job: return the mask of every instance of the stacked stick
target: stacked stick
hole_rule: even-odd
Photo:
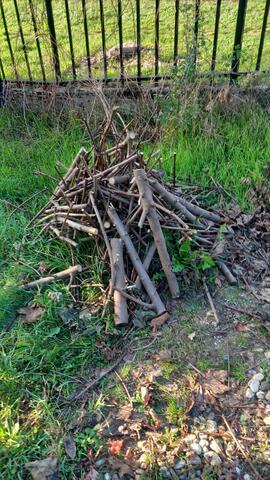
[[[113,123],[110,117],[98,144],[94,146],[94,157],[84,149],[80,150],[70,167],[62,177],[49,201],[32,221],[75,249],[89,236],[96,241],[101,257],[110,267],[110,283],[108,287],[107,304],[112,300],[114,304],[115,324],[119,326],[128,325],[130,314],[136,306],[153,311],[157,317],[167,318],[166,307],[149,273],[152,261],[159,261],[166,278],[171,297],[175,299],[179,297],[179,279],[173,271],[172,263],[163,232],[169,230],[181,233],[181,241],[188,239],[204,250],[211,251],[217,237],[222,218],[218,213],[201,208],[197,203],[188,199],[179,189],[163,181],[161,173],[150,166],[155,162],[153,153],[146,162],[141,154],[133,149],[135,135],[125,128],[125,137],[115,134],[117,141],[114,147],[105,149],[105,138]],[[230,281],[235,282],[234,278],[224,263],[217,258],[218,264]],[[51,276],[26,285],[31,288],[52,281]],[[71,266],[72,274],[82,270],[80,265]],[[65,269],[63,276],[67,276],[70,272]],[[57,278],[61,278],[60,271]]]

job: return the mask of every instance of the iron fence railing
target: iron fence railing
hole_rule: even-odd
[[[157,80],[162,77],[169,76],[186,61],[195,70],[198,66],[198,58],[200,51],[200,33],[204,20],[201,7],[208,1],[209,11],[213,12],[213,34],[211,38],[212,45],[208,45],[206,59],[210,66],[203,71],[214,75],[220,73],[217,69],[217,53],[220,48],[219,39],[221,28],[220,22],[223,8],[228,8],[228,1],[233,6],[238,5],[231,23],[234,30],[234,39],[230,55],[231,59],[229,67],[222,72],[233,81],[242,73],[240,69],[243,40],[245,33],[245,21],[248,2],[253,2],[254,11],[258,5],[258,0],[105,0],[34,0],[0,0],[0,78],[9,80],[40,81],[55,80],[59,82],[71,80],[98,78],[104,81],[115,79],[122,81],[129,77],[138,81],[153,79]],[[263,9],[260,22],[257,18],[258,42],[254,71],[260,71],[264,48],[270,5],[270,0],[259,0]],[[107,46],[112,33],[108,34],[108,17],[112,15],[112,11],[116,18],[117,42],[113,68],[109,68],[109,55],[111,50]],[[128,47],[133,51],[133,63],[126,62],[124,37],[126,33],[125,26],[129,16],[133,16],[134,34],[134,43]],[[153,18],[147,33],[153,40],[152,48],[148,48],[148,65],[143,60],[145,46],[143,42],[145,24],[144,19],[146,9],[153,11]],[[63,43],[63,27],[66,47],[64,54],[65,62],[71,68],[64,71],[61,61],[63,54],[59,43],[56,18],[60,10],[62,15],[61,34]],[[166,4],[171,16],[169,31],[161,33],[160,27]],[[173,45],[161,69],[161,51],[165,49],[164,38]],[[182,31],[182,36],[188,36],[187,55],[179,54],[179,47]],[[74,16],[79,11],[81,20],[76,19],[76,29],[79,20],[81,23],[81,33],[74,38]],[[100,48],[93,53],[92,48],[92,40],[97,33],[101,37]],[[83,59],[74,53],[78,43],[84,46],[85,55]],[[98,16],[89,25],[89,12],[93,7]],[[31,63],[31,56],[34,49],[36,54],[35,69]],[[189,24],[185,27],[184,20],[185,13],[189,11]],[[96,59],[99,54],[101,67],[96,68]],[[82,73],[79,65],[83,61],[86,67]],[[13,26],[12,34],[10,30],[11,22]],[[14,22],[18,27],[14,31]],[[154,29],[150,36],[149,29]],[[24,64],[21,72],[22,60]],[[48,38],[50,46],[48,50]]]

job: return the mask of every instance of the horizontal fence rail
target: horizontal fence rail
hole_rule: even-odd
[[[262,66],[264,73],[269,67],[270,41],[269,20],[270,0],[54,0],[0,0],[0,80],[23,81],[30,83],[34,81],[65,83],[63,82],[91,79],[104,81],[133,79],[137,82],[170,78],[178,72],[186,71],[193,74],[228,77],[233,83],[240,75],[260,71]]]

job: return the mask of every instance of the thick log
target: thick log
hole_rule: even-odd
[[[158,252],[161,264],[163,268],[168,283],[172,298],[179,298],[180,294],[178,283],[177,279],[172,269],[171,259],[169,255],[164,237],[156,210],[153,204],[152,190],[149,185],[145,170],[143,169],[136,169],[134,172],[134,177],[137,184],[140,195],[141,203],[143,211],[139,224],[140,229],[142,226],[146,217],[147,217],[154,239]]]
[[[199,222],[195,215],[188,210],[185,205],[182,204],[177,196],[169,192],[156,180],[151,180],[150,182],[152,187],[158,195],[174,208],[178,210],[185,216],[187,220],[199,227],[203,228],[205,226],[200,222]]]
[[[109,178],[109,184],[113,186],[117,185],[126,184],[129,182],[130,178],[130,176],[128,175],[116,175],[116,176]]]
[[[153,304],[154,308],[158,315],[166,311],[166,309],[155,287],[146,271],[130,238],[126,229],[113,206],[110,206],[107,210],[108,215],[111,220],[115,226],[118,233],[122,240],[125,245],[127,251],[135,269],[140,278],[143,285],[150,298],[150,299]]]
[[[82,266],[80,265],[77,265],[70,267],[64,271],[58,272],[49,276],[40,278],[38,280],[22,285],[22,288],[31,289],[38,287],[42,287],[56,280],[62,279],[81,272],[82,270]]]
[[[238,282],[237,279],[229,269],[225,263],[220,260],[216,259],[215,259],[219,268],[227,280],[230,285],[237,285]]]
[[[144,267],[147,272],[148,272],[149,268],[156,251],[156,245],[154,241],[149,248],[144,259],[143,264]],[[140,290],[141,288],[141,282],[139,276],[137,276],[135,283],[135,285],[136,289]]]
[[[128,313],[126,296],[122,295],[121,290],[125,290],[125,273],[123,257],[123,244],[122,240],[118,238],[111,239],[111,246],[113,262],[115,274],[114,291],[113,295],[114,303],[114,319],[115,325],[119,327],[127,325],[129,317]]]

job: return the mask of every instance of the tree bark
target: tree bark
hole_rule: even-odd
[[[142,228],[145,218],[147,217],[154,239],[165,275],[167,279],[172,298],[179,298],[180,294],[178,283],[177,279],[172,269],[171,259],[169,255],[164,237],[156,210],[153,204],[152,190],[149,185],[146,174],[145,169],[136,169],[134,172],[134,177],[137,184],[140,195],[141,203],[143,210],[141,218],[139,222],[139,227]]]
[[[113,262],[115,274],[114,291],[113,295],[114,301],[114,319],[115,325],[119,327],[128,325],[128,316],[127,302],[126,297],[122,295],[121,290],[125,290],[125,273],[123,257],[123,244],[120,238],[111,239],[111,246]]]
[[[145,269],[131,240],[126,230],[126,229],[113,206],[110,206],[107,210],[108,215],[115,226],[118,233],[124,243],[130,258],[136,271],[139,276],[144,287],[150,298],[151,302],[154,306],[154,308],[158,315],[166,311],[166,309],[163,303],[160,298],[158,293],[155,287]]]

